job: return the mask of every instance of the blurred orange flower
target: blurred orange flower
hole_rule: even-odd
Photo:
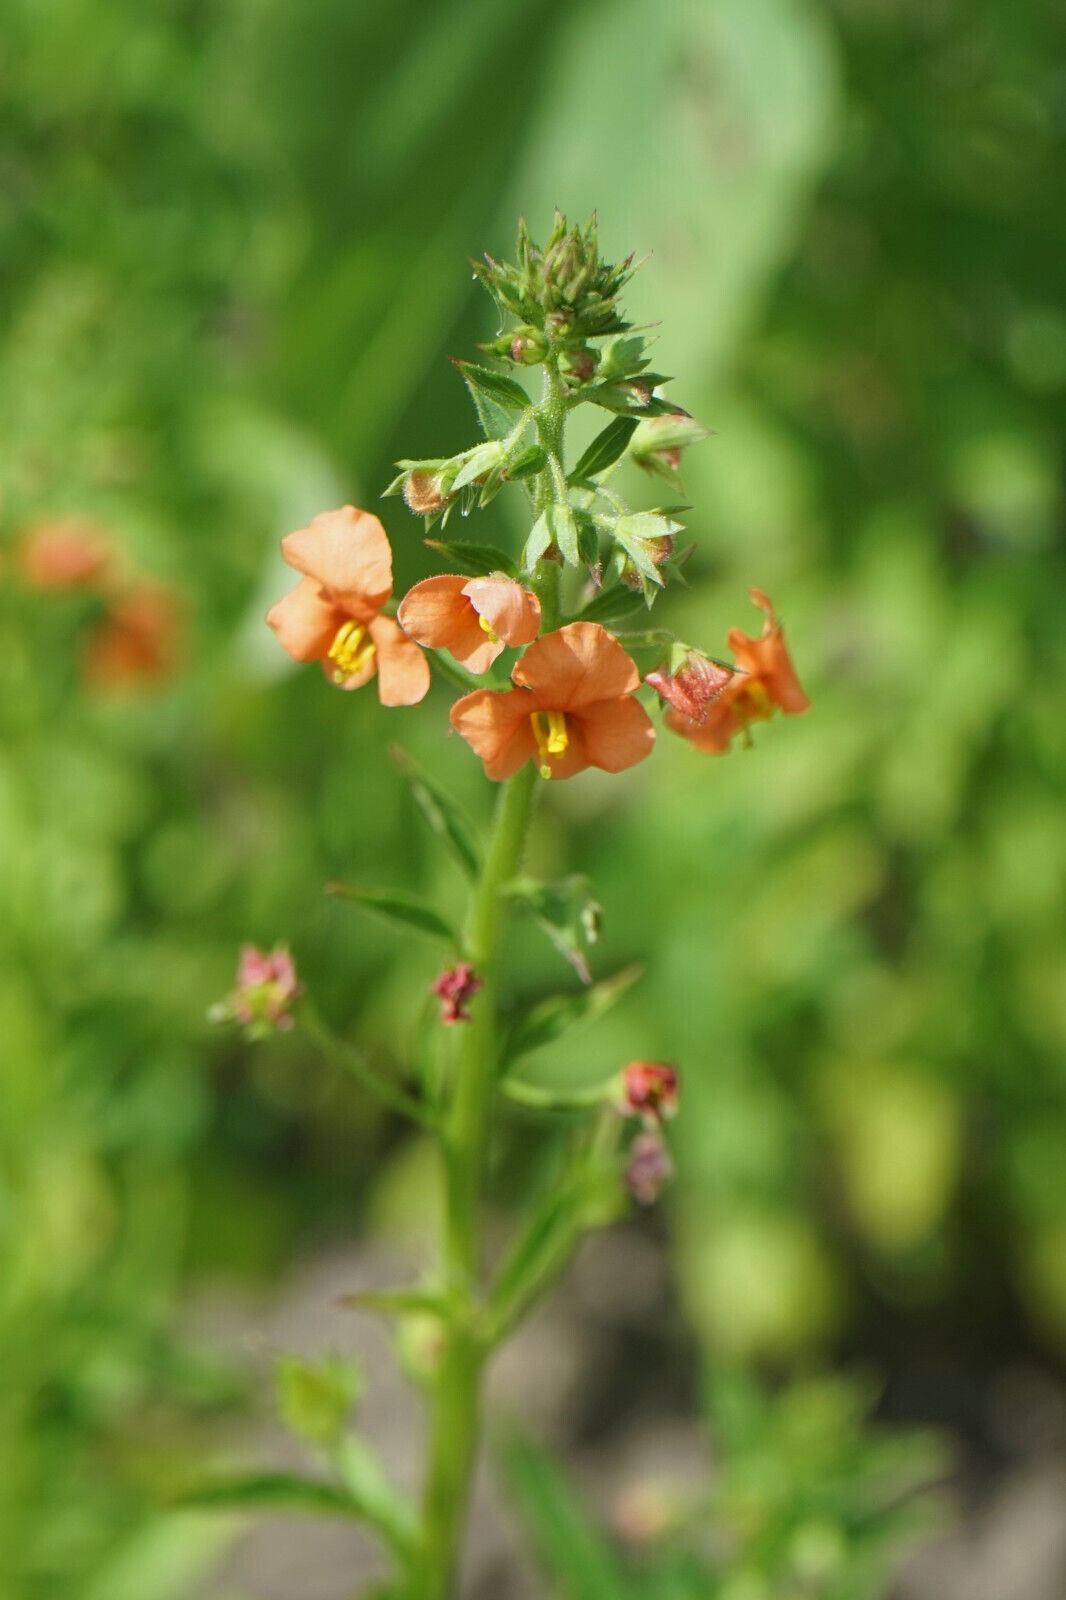
[[[34,523],[25,531],[17,547],[17,560],[24,580],[34,589],[45,592],[92,587],[100,582],[108,572],[112,556],[111,546],[102,528],[91,519],[78,516],[65,516],[45,519]]]
[[[754,638],[735,628],[728,635],[728,644],[735,658],[737,670],[708,706],[702,719],[697,719],[674,707],[666,713],[666,725],[702,750],[719,754],[729,749],[732,739],[752,722],[770,719],[776,709],[790,715],[805,712],[811,704],[799,683],[786,646],[782,627],[777,623],[772,603],[759,589],[750,590],[751,601],[767,614],[761,636]]]
[[[475,578],[447,574],[429,578],[415,585],[401,602],[396,616],[405,632],[423,646],[446,649],[472,673],[486,672],[506,646],[522,646],[535,639],[540,627],[540,604],[535,594],[503,575]]]
[[[384,706],[412,705],[423,699],[430,685],[429,666],[418,645],[407,638],[395,620],[382,614],[381,607],[392,592],[392,554],[380,519],[367,512],[347,506],[315,517],[307,527],[290,534],[281,541],[286,562],[303,575],[301,582],[270,609],[266,619],[286,651],[297,661],[320,660],[329,681],[346,690],[357,689],[377,674],[379,699]]]
[[[569,778],[591,765],[615,773],[649,756],[656,736],[650,718],[633,695],[640,681],[636,665],[615,638],[597,623],[574,622],[533,642],[511,674],[517,688],[507,691],[478,690],[458,701],[452,708],[451,723],[484,762],[487,776],[498,781],[510,777],[529,759],[535,759],[543,778]]]
[[[157,585],[146,585],[114,598],[110,603],[103,619],[85,641],[84,676],[90,687],[103,688],[137,687],[161,682],[172,675],[176,664],[180,617],[179,603],[171,591]]]

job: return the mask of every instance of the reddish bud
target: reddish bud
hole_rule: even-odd
[[[472,1020],[465,1006],[483,986],[481,979],[477,977],[470,963],[461,961],[456,967],[444,971],[431,986],[431,992],[441,999],[441,1021],[447,1025]]]
[[[654,1127],[675,1115],[678,1107],[678,1072],[672,1064],[653,1061],[634,1061],[624,1068],[621,1075],[621,1086],[624,1112],[628,1115],[641,1117],[648,1127]]]

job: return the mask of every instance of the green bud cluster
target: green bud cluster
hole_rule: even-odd
[[[649,332],[625,321],[617,297],[634,272],[632,255],[616,266],[600,259],[595,216],[587,225],[571,227],[558,211],[546,245],[535,245],[523,220],[519,225],[515,263],[501,263],[488,256],[473,269],[505,316],[519,320],[481,348],[512,369],[509,374],[487,364],[455,359],[475,407],[486,440],[451,457],[397,461],[398,474],[384,493],[402,494],[410,510],[431,525],[457,509],[463,516],[486,505],[507,482],[523,482],[531,495],[532,523],[518,569],[535,582],[543,562],[586,571],[595,588],[616,587],[615,610],[633,590],[649,605],[668,580],[678,578],[686,553],[676,549],[679,504],[634,513],[605,480],[624,457],[681,491],[678,472],[682,451],[711,432],[658,392],[670,377],[651,368]],[[570,469],[563,462],[562,429],[566,414],[585,402],[603,408],[612,417]],[[517,378],[523,368],[543,367],[544,395],[537,402]],[[501,552],[494,570],[508,570]],[[606,595],[593,602],[609,612]]]

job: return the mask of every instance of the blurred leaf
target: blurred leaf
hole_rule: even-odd
[[[641,975],[643,969],[635,964],[576,994],[552,996],[538,1003],[516,1024],[508,1040],[506,1059],[511,1060],[551,1043],[573,1029],[593,1021],[617,1003]]]
[[[433,831],[446,842],[460,865],[471,879],[475,879],[480,871],[481,853],[472,825],[462,810],[434,777],[421,767],[400,746],[392,746],[391,753],[409,783],[415,800]]]
[[[183,1493],[177,1501],[182,1508],[239,1511],[266,1511],[278,1513],[338,1515],[358,1518],[363,1514],[361,1506],[348,1490],[326,1481],[306,1479],[292,1474],[264,1472],[209,1480]]]
[[[623,1600],[634,1593],[610,1547],[583,1510],[572,1486],[547,1455],[513,1432],[504,1437],[498,1446],[504,1474],[546,1573],[567,1600]]]
[[[413,928],[422,933],[441,939],[454,946],[458,943],[457,936],[445,919],[430,905],[418,897],[397,891],[362,889],[352,885],[336,882],[326,885],[325,892],[336,897],[350,900],[381,919],[404,928]]]

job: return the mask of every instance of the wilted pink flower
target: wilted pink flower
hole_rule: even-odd
[[[655,1127],[676,1114],[678,1103],[678,1073],[673,1065],[661,1062],[637,1060],[623,1069],[621,1076],[623,1108],[627,1115],[642,1117],[647,1127]]]
[[[705,722],[710,707],[730,682],[734,674],[729,670],[696,651],[690,651],[681,667],[673,674],[664,666],[646,675],[645,682],[655,689],[666,702],[685,717],[698,724]]]
[[[625,1177],[630,1194],[641,1205],[651,1205],[657,1200],[662,1189],[673,1175],[673,1164],[665,1144],[657,1132],[647,1131],[638,1135],[630,1148],[628,1164]]]
[[[470,962],[459,962],[454,968],[445,970],[431,986],[431,992],[441,999],[441,1021],[447,1025],[471,1020],[469,1012],[463,1008],[483,986],[481,979],[477,977]]]
[[[212,1021],[236,1020],[252,1038],[264,1037],[273,1030],[288,1031],[293,1025],[292,1004],[303,992],[290,951],[284,946],[278,946],[270,953],[250,944],[241,947],[235,990],[209,1013]]]

